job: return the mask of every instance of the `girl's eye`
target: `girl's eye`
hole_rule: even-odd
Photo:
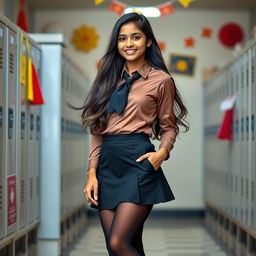
[[[139,40],[140,38],[140,36],[134,36],[133,39],[135,40]]]
[[[125,37],[119,37],[118,40],[120,41],[124,41],[125,39]]]

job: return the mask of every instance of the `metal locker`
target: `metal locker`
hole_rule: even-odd
[[[26,160],[27,150],[27,135],[26,131],[27,127],[27,115],[26,92],[26,85],[22,84],[20,79],[19,84],[20,95],[19,104],[19,112],[20,118],[19,116],[20,123],[19,127],[20,131],[19,140],[19,171],[20,173],[19,177],[20,189],[19,193],[20,197],[19,199],[20,203],[19,210],[19,227],[21,228],[25,227],[27,221],[26,217],[27,213],[28,202],[27,191],[28,184],[27,179],[27,168],[26,164],[27,164]],[[25,38],[23,37],[20,41],[20,55],[23,60],[21,61],[22,65],[25,65],[24,70],[27,70],[28,59],[28,55],[27,51]],[[28,75],[26,75],[23,84],[26,80]]]
[[[252,192],[251,194],[252,189],[252,185],[251,181],[252,181],[251,164],[251,152],[252,148],[251,141],[252,136],[251,131],[251,120],[251,115],[252,111],[251,106],[252,108],[251,95],[252,92],[251,87],[252,82],[251,79],[251,72],[252,58],[252,54],[251,49],[248,49],[247,74],[246,73],[247,79],[247,109],[248,107],[247,114],[247,123],[246,127],[248,136],[247,135],[248,153],[247,158],[248,164],[247,162],[248,170],[247,168],[248,176],[248,185],[247,183],[248,195],[248,201],[247,210],[248,220],[247,222],[248,226],[252,226],[252,211],[253,207],[252,200]]]
[[[250,190],[251,196],[251,225],[254,230],[256,230],[256,186],[255,188],[256,182],[256,161],[255,157],[256,153],[256,128],[255,130],[256,124],[255,116],[256,114],[256,101],[255,103],[256,95],[256,45],[254,45],[251,50],[251,92],[250,90],[251,103],[250,108],[251,106],[251,124],[250,128],[251,132],[250,143],[251,144],[250,148],[250,152],[251,158],[250,157],[251,181],[251,192]]]
[[[29,204],[28,219],[29,223],[31,223],[35,221],[36,217],[35,218],[37,205],[36,202],[36,181],[37,171],[39,167],[38,164],[39,157],[38,156],[38,150],[36,142],[36,122],[37,110],[38,106],[34,105],[30,105],[28,102],[28,115],[29,119],[28,138],[28,152],[27,157],[28,161],[28,171],[29,193]],[[31,58],[33,62],[33,63],[35,67],[36,57],[36,49],[34,44],[30,42],[30,50]]]
[[[4,192],[4,184],[5,176],[3,163],[4,157],[4,140],[3,136],[4,118],[4,110],[5,106],[4,106],[5,84],[4,72],[5,52],[6,54],[5,45],[5,26],[1,21],[0,23],[0,239],[2,239],[4,235],[4,204],[5,193]]]
[[[6,164],[7,172],[7,178],[6,182],[7,188],[7,219],[6,223],[7,227],[7,235],[15,231],[16,225],[17,215],[16,194],[16,181],[15,158],[15,117],[16,119],[15,110],[15,105],[16,101],[15,96],[17,68],[16,69],[17,59],[17,43],[16,32],[9,27],[7,27],[7,72],[7,89],[8,93],[7,118],[7,166]]]
[[[35,134],[35,141],[37,153],[36,155],[37,157],[36,165],[35,188],[35,198],[36,202],[35,203],[36,207],[35,212],[35,219],[39,220],[40,218],[40,160],[39,156],[40,152],[40,124],[41,126],[40,118],[40,114],[41,106],[37,106],[36,109],[36,118],[35,123],[36,121]],[[36,50],[35,63],[39,81],[41,82],[41,50],[38,48],[36,48]]]

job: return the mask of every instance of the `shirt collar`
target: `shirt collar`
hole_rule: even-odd
[[[152,67],[149,65],[147,61],[144,61],[144,62],[140,68],[138,70],[134,71],[134,72],[138,71],[143,78],[146,79],[147,79],[147,78]],[[128,74],[128,70],[126,65],[125,63],[122,71],[121,74],[121,79],[123,78],[123,74],[125,70]]]

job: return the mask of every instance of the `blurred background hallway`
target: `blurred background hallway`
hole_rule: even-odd
[[[127,12],[136,11],[144,13],[149,19],[166,63],[189,110],[188,121],[191,127],[189,132],[178,136],[168,161],[163,162],[162,167],[176,199],[168,203],[155,205],[145,225],[143,238],[146,256],[256,256],[256,159],[256,123],[255,119],[256,105],[256,0],[171,0],[124,0],[120,1],[102,0],[0,0],[0,256],[80,256],[107,255],[103,235],[96,210],[90,208],[84,197],[83,191],[86,181],[90,135],[81,131],[80,112],[69,109],[66,103],[78,106],[82,105],[97,71],[98,63],[105,52],[112,28],[119,16]],[[160,141],[152,140],[157,150]]]

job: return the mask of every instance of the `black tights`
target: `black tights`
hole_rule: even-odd
[[[110,256],[145,256],[142,240],[143,226],[145,221],[149,214],[152,209],[153,205],[142,205],[134,203],[128,202],[120,202],[115,209],[111,210],[99,210],[99,214],[102,227],[105,236],[106,246]]]

